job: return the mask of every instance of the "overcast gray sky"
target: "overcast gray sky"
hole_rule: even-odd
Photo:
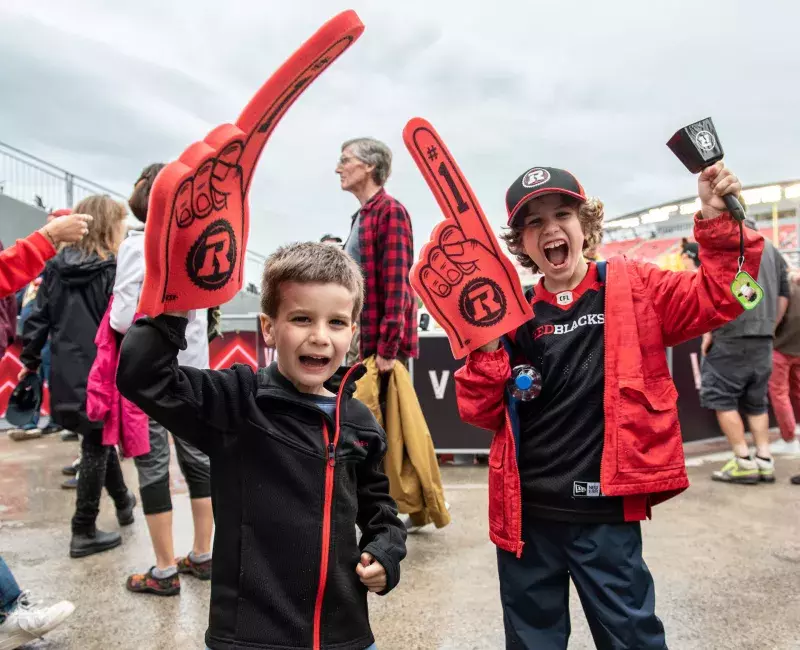
[[[504,224],[504,193],[509,183],[530,166],[564,166],[575,173],[590,193],[604,199],[610,217],[692,194],[696,183],[664,145],[671,133],[688,122],[712,115],[727,152],[727,161],[746,184],[800,178],[798,100],[800,4],[791,2],[590,0],[462,2],[453,0],[353,1],[347,4],[318,0],[287,2],[244,0],[138,0],[134,2],[79,0],[2,0],[0,14],[0,139],[113,189],[126,192],[145,163],[173,158],[219,123],[233,121],[255,91],[290,54],[326,20],[342,9],[355,8],[366,26],[365,34],[292,107],[265,148],[251,194],[251,249],[264,253],[287,241],[318,238],[326,231],[345,236],[357,201],[339,190],[334,168],[342,140],[367,134],[386,141],[395,153],[394,172],[386,188],[410,209],[418,249],[442,215],[403,145],[400,133],[409,118],[419,115],[431,121],[451,149],[493,224]]]

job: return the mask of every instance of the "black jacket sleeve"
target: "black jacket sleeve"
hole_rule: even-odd
[[[233,435],[241,421],[244,403],[252,390],[255,375],[250,367],[241,365],[221,371],[197,369],[178,365],[177,358],[179,350],[186,348],[185,331],[188,321],[184,318],[161,315],[155,318],[139,319],[129,330],[123,340],[117,374],[117,385],[121,394],[178,437],[186,440],[208,455],[223,444],[226,435]]]
[[[360,544],[361,551],[369,553],[384,567],[387,575],[387,587],[378,595],[385,595],[398,584],[400,576],[400,562],[406,557],[406,529],[397,514],[397,505],[389,493],[389,480],[381,468],[381,462],[386,450],[385,434],[381,431],[380,445],[374,444],[367,458],[359,468],[357,489],[358,505],[357,523],[362,533]]]
[[[20,357],[21,363],[30,370],[36,371],[41,363],[41,352],[47,342],[51,327],[50,310],[50,293],[55,288],[51,285],[55,282],[53,270],[48,266],[37,292],[33,308],[25,320],[23,327],[23,347]]]

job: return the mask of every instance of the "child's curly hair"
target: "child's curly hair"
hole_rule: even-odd
[[[596,197],[589,198],[586,202],[581,203],[576,199],[565,197],[565,201],[579,207],[578,217],[585,237],[583,246],[583,250],[597,246],[601,243],[603,230],[602,225],[604,217],[604,203]],[[501,237],[505,242],[510,252],[514,255],[521,266],[531,269],[533,273],[538,273],[539,269],[533,260],[524,250],[522,240],[522,233],[525,228],[512,226],[501,233]]]

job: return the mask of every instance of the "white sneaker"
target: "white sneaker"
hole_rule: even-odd
[[[54,629],[73,613],[75,607],[70,601],[62,601],[51,606],[44,606],[38,603],[33,603],[30,598],[30,593],[26,591],[20,597],[15,608],[8,614],[6,619],[0,626],[0,650],[14,650]]]
[[[796,438],[791,442],[787,442],[782,439],[780,439],[770,445],[770,451],[775,455],[800,455],[800,439]]]
[[[29,429],[16,428],[9,431],[8,434],[11,440],[18,441],[22,441],[32,439],[41,438],[42,434],[41,429],[37,428]]]

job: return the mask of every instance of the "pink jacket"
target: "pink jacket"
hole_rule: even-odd
[[[87,390],[87,414],[92,421],[104,421],[103,437],[102,441],[105,446],[120,445],[124,457],[134,457],[144,455],[150,451],[149,430],[149,418],[145,413],[131,402],[121,396],[116,386],[116,376],[119,357],[119,347],[117,343],[117,334],[110,326],[110,313],[114,298],[112,296],[95,338],[97,349],[97,355],[89,374]]]

